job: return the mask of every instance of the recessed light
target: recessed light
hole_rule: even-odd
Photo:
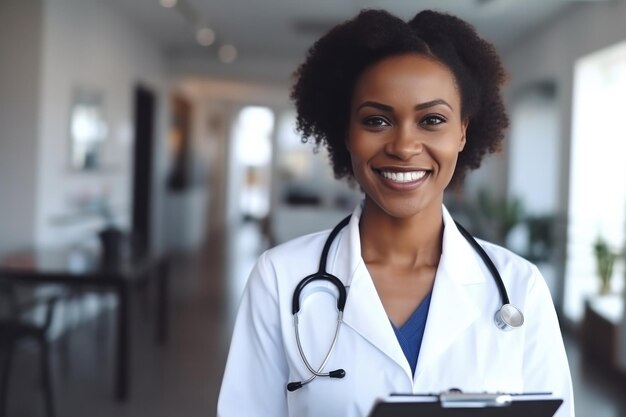
[[[236,48],[232,45],[222,45],[219,49],[218,54],[220,61],[224,63],[231,63],[235,61],[237,57],[237,52]]]
[[[203,46],[209,46],[213,44],[215,40],[216,37],[214,31],[209,28],[205,27],[198,29],[196,33],[196,38],[199,44]]]
[[[176,6],[178,2],[178,0],[160,0],[161,5],[164,7],[168,8],[172,8]]]

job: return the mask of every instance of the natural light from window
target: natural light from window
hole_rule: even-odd
[[[626,108],[623,101],[626,96],[626,42],[625,42],[579,59],[575,67],[575,72],[572,126],[572,144],[570,166],[570,193],[568,215],[568,234],[564,309],[567,317],[575,321],[581,320],[585,302],[600,293],[596,259],[594,255],[594,244],[600,237],[607,243],[610,250],[620,254],[624,253],[626,222],[626,131],[623,124],[626,119]],[[623,300],[621,296],[624,286],[624,261],[618,257],[613,271],[610,289],[606,298],[604,315],[616,322],[622,318]]]

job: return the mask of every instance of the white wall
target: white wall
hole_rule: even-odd
[[[559,181],[559,209],[565,211],[567,204],[567,185],[569,165],[569,141],[571,133],[571,123],[573,72],[574,63],[580,57],[599,49],[626,39],[626,2],[612,2],[591,2],[575,4],[565,13],[544,25],[502,54],[510,76],[509,91],[515,93],[536,82],[548,80],[555,81],[558,104],[560,111],[559,120],[561,167],[561,173]]]
[[[56,220],[70,214],[75,210],[70,201],[84,194],[97,194],[108,189],[111,202],[121,223],[128,223],[131,206],[133,147],[134,87],[138,82],[155,89],[157,94],[163,94],[164,64],[156,43],[144,35],[122,14],[114,10],[105,2],[94,0],[47,0],[44,9],[43,46],[41,81],[40,146],[38,150],[39,174],[37,178],[36,241],[41,245],[57,245],[87,238],[102,224],[98,219],[62,225]],[[104,99],[104,110],[110,133],[104,152],[103,171],[90,173],[72,171],[69,164],[68,122],[73,93],[77,87],[101,92]],[[163,96],[159,96],[157,106],[158,127],[155,142],[158,153],[163,151],[163,138],[158,134],[164,126]],[[155,169],[162,168],[163,160],[158,157]]]
[[[550,216],[559,212],[559,184],[561,173],[561,157],[559,153],[562,146],[559,134],[559,115],[554,88],[551,84],[542,83],[532,86],[518,93],[511,102],[510,108],[511,124],[510,134],[507,140],[508,166],[508,179],[507,194],[510,199],[520,199],[524,216]],[[555,303],[561,305],[563,301],[560,295],[560,286],[556,277],[554,263],[551,259],[539,263],[538,266],[547,283]],[[528,233],[522,226],[509,237],[508,245],[523,254],[528,250]],[[517,240],[517,246],[513,243]]]
[[[0,253],[32,245],[34,238],[34,226],[32,220],[34,215],[37,166],[36,162],[39,130],[36,122],[39,111],[38,101],[41,88],[39,80],[41,61],[41,46],[43,6],[41,1],[3,0],[0,4],[0,246]]]
[[[510,158],[508,170],[508,196],[521,198],[526,214],[543,215],[552,214],[557,210],[558,190],[558,182],[560,171],[559,160],[558,117],[554,94],[538,86],[525,92],[517,99],[511,107],[511,130],[507,145]]]
[[[560,112],[559,122],[561,166],[558,207],[564,213],[568,206],[568,189],[570,146],[572,119],[572,93],[574,64],[578,58],[626,39],[626,1],[611,1],[609,2],[593,2],[576,4],[566,13],[545,25],[504,54],[505,62],[511,73],[511,91],[516,91],[525,86],[537,81],[554,80],[557,85],[557,93]],[[621,348],[623,366],[626,371],[626,316],[622,322],[622,332],[623,338]],[[564,276],[564,253],[562,249],[559,276]],[[564,231],[559,240],[565,243],[566,237]],[[561,293],[563,293],[563,283],[561,283]]]

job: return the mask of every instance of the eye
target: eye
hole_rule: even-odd
[[[364,118],[362,122],[364,126],[370,127],[377,128],[390,126],[390,124],[385,118],[378,116],[370,116],[372,117],[368,117]]]
[[[436,114],[432,115],[429,115],[425,117],[421,120],[420,124],[427,126],[436,126],[446,122],[446,118],[440,115]]]

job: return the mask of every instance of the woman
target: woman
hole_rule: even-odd
[[[484,155],[498,150],[508,122],[498,90],[506,76],[494,48],[479,37],[470,25],[452,16],[425,10],[408,23],[381,11],[366,11],[332,30],[313,46],[299,70],[292,94],[298,113],[298,128],[304,137],[328,148],[336,177],[355,181],[365,193],[364,201],[332,240],[325,269],[346,287],[347,297],[336,343],[329,354],[337,326],[337,292],[331,281],[313,281],[299,295],[298,333],[294,330],[292,296],[302,278],[318,271],[321,251],[330,234],[326,231],[296,239],[263,253],[251,275],[238,314],[218,405],[218,416],[367,416],[376,399],[392,393],[431,393],[457,388],[470,392],[551,392],[565,400],[556,416],[574,416],[570,374],[556,316],[548,289],[536,267],[505,249],[483,241],[481,245],[501,275],[511,300],[526,316],[523,325],[507,333],[494,324],[494,313],[504,303],[488,268],[443,207],[443,192],[450,183],[459,183],[467,171],[478,167]],[[313,377],[303,358],[315,372],[333,372],[333,377]]]

